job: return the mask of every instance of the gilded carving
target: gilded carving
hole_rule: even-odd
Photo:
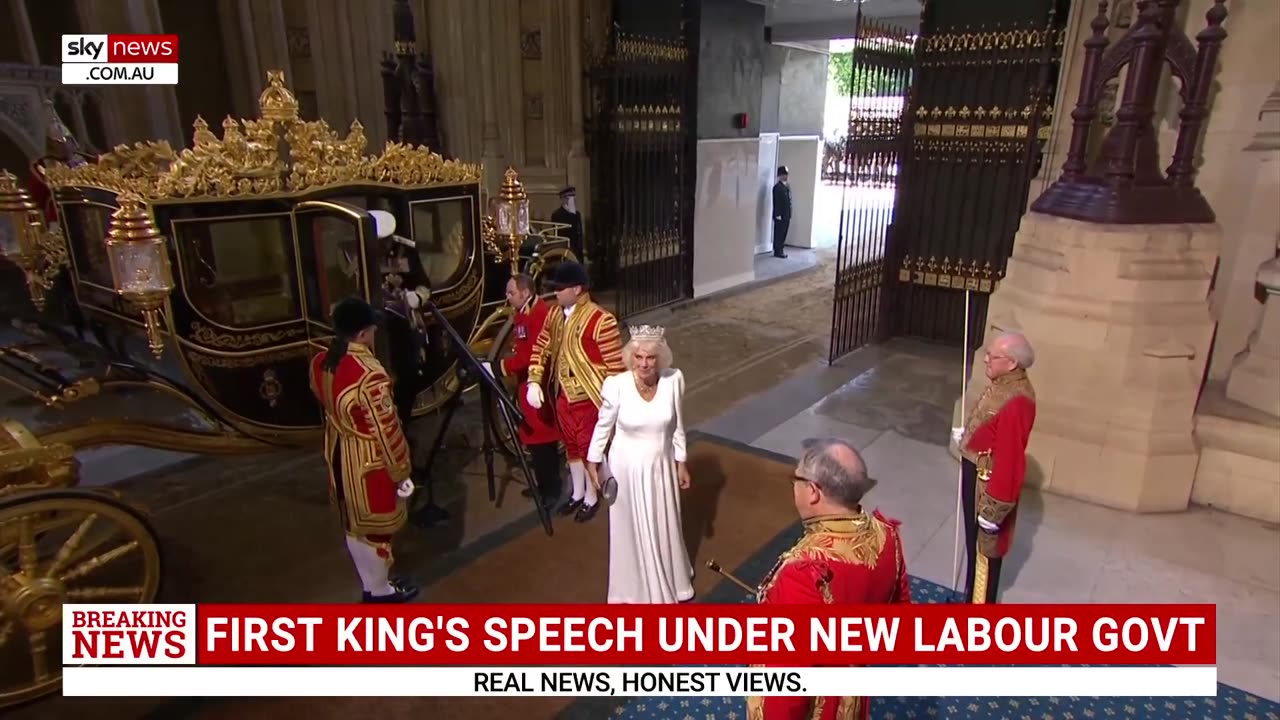
[[[980,266],[976,260],[952,259],[944,256],[940,263],[936,257],[923,258],[906,255],[898,269],[898,282],[925,286],[964,290],[986,294],[993,292],[1000,285],[997,273],[989,261]]]
[[[255,197],[309,191],[348,184],[379,183],[418,187],[481,181],[481,166],[447,159],[425,147],[389,142],[379,155],[366,155],[367,140],[362,125],[356,120],[342,138],[323,121],[306,122],[299,119],[299,104],[280,71],[268,72],[268,86],[259,97],[260,119],[224,119],[220,138],[202,117],[194,121],[192,146],[175,154],[165,142],[138,143],[132,147],[119,146],[101,157],[99,163],[72,168],[57,163],[48,170],[49,183],[54,189],[79,186],[96,187],[115,192],[132,191],[147,200]]]
[[[235,350],[250,349],[286,341],[301,334],[303,330],[296,328],[288,328],[280,330],[236,333],[229,333],[217,330],[199,321],[192,321],[191,326],[191,338],[193,342],[213,348]],[[258,356],[252,361],[256,364],[263,362],[262,357]]]
[[[272,408],[276,407],[278,401],[283,392],[283,387],[278,378],[274,369],[268,369],[264,371],[262,380],[259,387],[259,394],[268,404]]]

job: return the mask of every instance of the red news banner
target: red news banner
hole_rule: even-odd
[[[65,606],[63,658],[67,664],[177,664],[257,666],[362,665],[463,666],[586,665],[601,666],[766,664],[773,667],[828,665],[1216,665],[1216,614],[1214,605],[1020,605],[768,606],[735,604],[646,606],[592,605],[231,605],[159,606],[177,610],[142,610],[130,605]]]

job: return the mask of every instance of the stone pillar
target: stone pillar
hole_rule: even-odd
[[[1024,333],[1036,348],[1037,362],[1029,372],[1037,392],[1037,422],[1029,447],[1028,482],[1054,492],[1121,509],[1150,512],[1184,510],[1188,505],[1199,455],[1193,437],[1195,409],[1214,328],[1206,299],[1221,237],[1216,225],[1102,225],[1032,213],[1023,218],[1005,277],[989,302],[990,333],[1013,329]],[[967,395],[977,399],[986,383],[979,350]]]
[[[567,20],[570,24],[567,74],[566,81],[569,95],[570,147],[567,160],[568,183],[576,188],[578,209],[584,220],[584,228],[589,226],[591,212],[590,159],[586,153],[583,100],[585,91],[584,82],[585,64],[584,53],[585,35],[583,31],[587,10],[582,0],[570,0]],[[591,244],[584,239],[584,248]]]
[[[1257,271],[1257,281],[1266,294],[1258,327],[1251,337],[1248,348],[1237,359],[1237,364],[1232,368],[1226,387],[1227,398],[1280,418],[1280,302],[1275,296],[1280,293],[1280,255],[1262,264]]]

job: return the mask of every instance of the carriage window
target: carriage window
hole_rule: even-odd
[[[62,205],[63,214],[68,224],[67,235],[77,274],[80,280],[113,290],[114,286],[105,244],[113,210],[107,206],[77,203]]]
[[[332,306],[345,297],[363,295],[363,285],[361,281],[361,250],[357,227],[350,218],[307,212],[298,212],[297,219],[304,282],[307,288],[307,307],[309,318],[329,323]]]
[[[299,314],[295,276],[296,272],[290,217],[284,215],[241,219],[179,221],[174,223],[175,241],[179,249],[182,283],[188,298],[202,315],[214,323],[233,328],[246,328],[294,320]]]
[[[469,196],[432,201],[423,201],[412,203],[412,228],[413,238],[429,279],[433,287],[446,287],[456,282],[457,278],[466,267],[469,259],[469,248],[475,247],[472,200]]]

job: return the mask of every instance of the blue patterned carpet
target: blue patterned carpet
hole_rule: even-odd
[[[1095,698],[1073,697],[1029,698],[873,698],[870,716],[874,720],[1280,720],[1280,704],[1220,683],[1216,698]],[[637,699],[586,698],[578,701],[561,713],[558,720],[746,720],[745,698],[701,698],[656,697]],[[800,536],[799,524],[778,536],[734,573],[750,582],[764,576],[779,555]],[[912,597],[915,602],[941,603],[951,601],[950,589],[912,576]],[[701,601],[714,603],[751,602],[740,589],[725,580]]]

